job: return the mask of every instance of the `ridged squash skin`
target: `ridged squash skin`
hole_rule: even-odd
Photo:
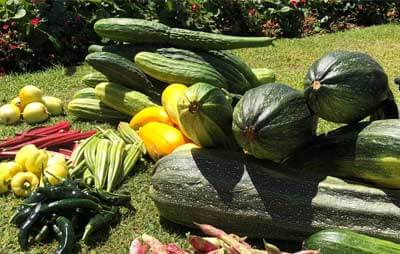
[[[303,244],[305,249],[315,250],[319,250],[321,254],[393,254],[400,253],[400,244],[380,239],[355,232],[350,230],[340,229],[328,229],[316,233],[307,238]]]
[[[381,187],[394,188],[400,189],[400,120],[392,119],[388,120],[381,120],[370,122],[363,122],[350,126],[341,127],[325,135],[320,136],[315,140],[313,144],[298,152],[285,162],[286,165],[294,167],[304,173],[313,172],[319,172],[345,178],[357,179],[368,182]]]
[[[96,95],[95,94],[95,89],[91,87],[87,87],[89,88],[84,88],[79,90],[75,92],[72,98],[73,99],[84,98],[97,99]]]
[[[215,69],[200,63],[191,62],[184,60],[172,59],[158,53],[146,52],[141,52],[135,56],[135,62],[143,71],[143,72],[152,77],[167,83],[181,83],[187,85],[191,85],[200,82],[206,82],[220,88],[228,88],[225,78],[217,71]]]
[[[268,37],[247,37],[231,36],[176,28],[172,28],[157,22],[140,19],[118,18],[99,19],[94,25],[94,31],[100,36],[114,40],[119,41],[137,43],[159,44],[176,46],[182,48],[192,48],[204,50],[228,49],[268,46],[272,44],[273,39]]]
[[[223,147],[228,148],[232,146],[232,140],[230,128],[232,121],[232,116],[233,108],[221,90],[209,84],[203,83],[197,83],[187,88],[180,98],[177,105],[178,111],[178,117],[179,127],[188,138],[201,147]]]
[[[123,85],[128,88],[143,92],[147,94],[151,94],[155,89],[152,83],[148,79],[142,71],[132,61],[125,58],[116,54],[111,53],[107,52],[96,52],[90,54],[86,56],[85,60],[87,63],[98,71],[104,74],[109,80]]]
[[[73,100],[69,102],[68,107],[68,114],[72,115],[80,119],[86,120],[90,120],[102,122],[113,122],[126,121],[130,119],[130,116],[115,110],[107,106],[98,99],[83,98],[79,98]]]
[[[82,83],[87,86],[93,88],[98,84],[102,82],[106,82],[109,81],[107,77],[103,74],[100,72],[99,72],[95,71],[97,72],[92,72],[90,73],[85,75],[82,79]]]
[[[366,54],[358,52],[336,51],[327,54],[315,62],[309,69],[304,82],[305,88],[304,94],[308,104],[311,109],[317,116],[329,121],[340,123],[353,123],[361,120],[374,112],[380,105],[382,101],[386,100],[389,96],[388,78],[383,69],[376,61]]]
[[[311,141],[313,132],[313,119],[302,94],[294,89],[286,85],[277,83],[271,83],[254,88],[246,92],[235,107],[233,115],[233,119],[232,130],[237,142],[247,152],[257,158],[262,159],[268,159],[277,162],[281,161],[295,151]]]
[[[210,224],[229,232],[250,237],[297,240],[303,240],[311,234],[327,228],[341,228],[353,230],[374,236],[400,242],[400,209],[398,205],[400,198],[400,190],[380,189],[350,182],[331,177],[322,176],[315,174],[298,174],[288,169],[279,167],[266,161],[256,161],[240,152],[205,149],[201,150],[193,149],[170,154],[163,158],[156,164],[150,194],[163,218],[183,225],[194,227],[193,222]]]
[[[119,84],[110,82],[104,82],[97,85],[95,89],[95,93],[98,98],[106,105],[118,111],[128,115],[133,116],[142,110],[148,107],[157,106],[149,97],[142,93],[137,91],[131,90]]]

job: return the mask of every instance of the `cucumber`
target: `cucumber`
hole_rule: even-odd
[[[272,70],[268,68],[254,68],[252,70],[256,76],[258,80],[259,83],[264,84],[268,83],[272,83],[276,81],[276,76],[273,70]]]
[[[137,43],[144,43],[155,44],[170,45],[182,48],[192,48],[206,50],[233,49],[240,48],[268,46],[272,44],[273,39],[268,37],[246,37],[232,36],[210,33],[189,30],[176,28],[172,28],[157,22],[140,19],[120,18],[99,19],[94,25],[94,30],[99,36],[108,38],[117,41]]]
[[[108,80],[106,76],[100,72],[95,71],[97,72],[92,72],[88,74],[85,75],[82,79],[82,83],[87,86],[93,88],[99,83],[103,82],[107,82]]]
[[[400,253],[400,244],[372,237],[354,232],[349,230],[339,229],[327,229],[314,234],[307,238],[304,244],[305,249],[319,250],[321,254],[391,254]]]
[[[399,204],[400,190],[380,189],[317,174],[300,174],[267,161],[257,161],[240,153],[219,150],[193,149],[170,154],[157,162],[152,180],[151,195],[162,217],[179,224],[194,227],[193,222],[210,224],[230,232],[250,237],[301,240],[313,233],[330,228],[343,228],[400,242],[400,209]]]

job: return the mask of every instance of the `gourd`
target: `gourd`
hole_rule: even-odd
[[[286,85],[277,83],[271,83],[254,88],[246,92],[235,107],[233,117],[232,130],[237,142],[245,151],[259,159],[269,159],[277,162],[281,161],[298,149],[302,147],[311,141],[313,133],[313,118],[301,93]]]
[[[82,79],[82,83],[87,86],[91,88],[93,88],[98,84],[102,82],[106,82],[109,81],[105,75],[100,72],[97,71],[86,74]]]
[[[294,240],[301,241],[313,233],[330,228],[343,228],[378,237],[400,242],[400,209],[398,205],[400,198],[400,190],[380,189],[315,173],[300,174],[288,168],[283,168],[271,162],[256,160],[239,152],[210,149],[192,149],[173,153],[163,158],[155,165],[150,194],[163,218],[182,225],[194,227],[193,222],[210,224],[229,232],[250,237]]]

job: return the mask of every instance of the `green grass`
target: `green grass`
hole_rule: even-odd
[[[379,61],[386,71],[396,96],[399,97],[398,89],[394,87],[393,79],[396,75],[400,75],[399,63],[400,55],[400,44],[398,38],[400,31],[400,25],[384,25],[334,34],[318,36],[302,39],[287,39],[277,40],[274,47],[238,50],[237,53],[253,67],[269,67],[275,70],[279,81],[300,89],[308,67],[317,59],[327,52],[340,49],[345,50],[355,50],[368,53]],[[109,234],[95,239],[89,246],[81,244],[82,253],[126,253],[131,240],[135,237],[143,233],[151,234],[163,241],[176,241],[183,244],[185,239],[185,232],[189,230],[165,222],[161,224],[155,207],[148,195],[150,180],[150,171],[142,170],[134,177],[129,180],[122,188],[128,190],[132,193],[133,203],[136,209],[135,213],[124,210],[120,224],[112,229]],[[87,66],[82,66],[75,69],[65,69],[61,67],[55,67],[47,71],[32,74],[14,75],[7,76],[0,80],[0,104],[7,102],[17,95],[19,89],[28,84],[39,86],[48,95],[55,95],[67,101],[77,89],[84,88],[79,79],[90,70]],[[0,197],[0,205],[2,209],[0,216],[0,229],[2,233],[0,240],[0,253],[12,253],[20,251],[17,241],[17,229],[10,225],[8,221],[14,209],[20,201],[10,194]],[[0,137],[12,135],[16,131],[28,128],[27,124],[22,123],[14,127],[0,126]],[[29,253],[53,253],[56,247],[56,242],[50,244],[31,247]],[[87,123],[74,121],[74,127],[85,130],[98,126],[106,127],[109,125],[91,122]],[[321,122],[319,132],[324,132],[338,126],[332,123]],[[63,119],[63,117],[51,118],[51,123]],[[67,116],[67,120],[74,120]]]

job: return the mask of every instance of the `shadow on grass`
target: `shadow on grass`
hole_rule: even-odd
[[[69,67],[65,67],[64,70],[64,74],[67,76],[71,76],[75,74],[77,70],[77,67],[75,66],[67,66]]]

